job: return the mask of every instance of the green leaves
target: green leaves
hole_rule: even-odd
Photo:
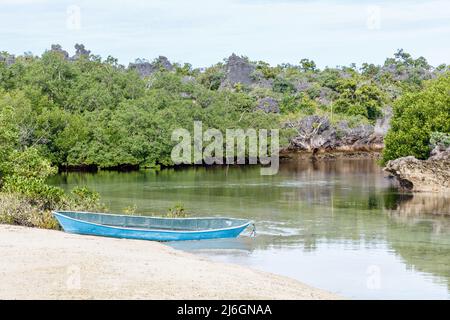
[[[284,78],[277,77],[274,81],[273,86],[273,90],[274,92],[283,93],[291,93],[295,91],[294,85],[291,82]]]
[[[374,122],[381,114],[382,108],[403,92],[422,85],[422,78],[430,73],[430,67],[424,58],[413,59],[410,54],[400,51],[383,66],[364,64],[359,73],[355,66],[318,69],[314,61],[303,58],[297,65],[285,64],[274,66],[262,61],[254,62],[246,61],[255,68],[251,84],[244,85],[238,84],[232,89],[222,87],[227,67],[221,62],[201,71],[188,64],[175,64],[171,71],[163,66],[145,79],[141,79],[135,70],[128,70],[112,57],[103,60],[92,55],[70,59],[60,46],[53,46],[53,50],[45,52],[41,57],[18,56],[13,64],[0,63],[0,170],[5,174],[14,151],[21,152],[31,147],[55,166],[97,166],[103,168],[126,165],[152,167],[158,164],[171,165],[170,154],[173,143],[170,138],[171,131],[180,127],[190,129],[194,120],[201,120],[206,128],[216,128],[224,132],[227,128],[279,128],[283,117],[296,117],[307,114],[331,114],[333,119],[344,119],[359,123],[367,121]],[[410,105],[418,104],[427,97],[406,95],[404,102],[396,106],[398,117],[392,123],[393,129],[398,131],[397,151],[387,150],[385,154],[394,153],[389,157],[410,152],[424,156],[428,152],[429,134],[434,131],[442,132],[448,121],[447,111],[441,112],[447,102],[436,101],[433,107],[433,126],[428,123],[429,111],[408,110]],[[282,116],[255,111],[257,101],[269,96],[278,102]],[[32,170],[32,158],[24,166],[24,170]],[[445,89],[437,89],[429,95],[437,95]],[[410,130],[414,131],[415,137],[411,141]],[[408,127],[402,126],[405,121],[410,122]]]
[[[0,179],[5,173],[8,169],[11,154],[18,145],[19,139],[19,133],[18,129],[14,124],[14,113],[12,107],[8,106],[2,108],[0,105]]]
[[[7,172],[11,175],[18,176],[26,178],[34,178],[38,180],[44,181],[48,177],[52,175],[57,173],[57,168],[52,166],[49,160],[42,157],[37,149],[33,147],[24,149],[23,151],[14,150],[11,154],[9,158],[9,169]]]
[[[450,134],[450,72],[437,79],[429,81],[426,85],[424,90],[419,92],[406,94],[394,104],[394,113],[391,123],[391,128],[385,139],[385,149],[383,153],[383,162],[402,157],[411,155],[420,159],[424,159],[428,158],[431,148],[430,138],[433,132],[439,132],[442,134]]]
[[[383,92],[373,83],[362,83],[355,78],[348,79],[343,79],[338,81],[337,91],[339,92],[339,98],[334,102],[335,110],[336,112],[354,116],[363,116],[370,120],[374,120],[379,117],[382,113],[381,111],[385,104],[387,98]]]

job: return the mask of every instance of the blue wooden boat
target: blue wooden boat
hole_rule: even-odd
[[[53,214],[65,231],[71,233],[121,238],[161,241],[194,240],[221,238],[232,238],[236,237],[250,225],[254,225],[252,221],[243,219],[225,218],[166,218],[142,216],[122,215],[99,213],[61,211],[54,211]]]

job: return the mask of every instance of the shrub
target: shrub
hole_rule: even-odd
[[[278,77],[274,80],[273,85],[273,90],[274,92],[283,93],[291,93],[295,91],[294,85],[289,81],[283,78]]]
[[[178,218],[187,217],[188,215],[183,205],[179,204],[177,204],[173,207],[169,208],[167,213],[166,216],[172,218]]]
[[[358,84],[357,79],[351,78],[353,79],[348,79],[340,80],[338,86],[339,98],[334,102],[335,110],[336,112],[343,113],[354,116],[363,116],[370,120],[374,120],[379,117],[382,113],[381,111],[385,103],[386,98],[382,91],[375,85],[370,83],[364,84]]]
[[[31,199],[35,199],[41,201],[44,205],[42,206],[46,209],[55,208],[61,201],[64,195],[64,191],[59,188],[45,184],[43,180],[35,178],[29,178],[21,176],[12,175],[4,178],[4,184],[2,190],[6,192],[24,195]]]
[[[419,159],[424,159],[428,158],[431,148],[430,143],[430,139],[433,132],[439,132],[443,134],[450,134],[450,72],[440,77],[427,83],[424,90],[414,93],[407,93],[394,104],[393,115],[391,122],[391,127],[385,139],[385,148],[383,152],[383,163],[393,159],[411,155]]]
[[[44,228],[57,228],[58,224],[51,214],[51,210],[61,209],[65,210],[90,211],[94,211],[104,207],[99,201],[99,194],[86,188],[74,188],[70,194],[66,194],[63,189],[46,184],[46,179],[51,175],[56,173],[57,169],[51,165],[49,161],[43,158],[35,148],[28,148],[22,151],[15,150],[11,151],[7,157],[8,161],[2,166],[2,181],[0,197],[0,223],[5,223]]]
[[[59,227],[58,223],[53,217],[50,210],[44,209],[45,205],[38,199],[32,200],[25,196],[20,194],[6,193],[0,193],[0,223],[19,225],[31,227],[36,227],[50,229],[58,229]]]

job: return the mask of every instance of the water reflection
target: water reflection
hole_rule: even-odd
[[[99,191],[112,212],[120,212],[125,207],[136,204],[139,212],[147,214],[161,214],[176,203],[181,203],[197,216],[228,216],[250,218],[257,222],[257,235],[255,239],[244,236],[237,239],[174,243],[177,248],[202,254],[217,260],[239,263],[293,277],[310,284],[351,297],[368,298],[450,298],[450,198],[441,195],[419,194],[413,195],[398,192],[391,180],[385,177],[375,160],[321,160],[317,161],[293,159],[281,162],[280,170],[277,176],[260,176],[258,167],[203,167],[163,170],[159,172],[144,171],[123,173],[113,172],[63,174],[52,178],[51,182],[69,189],[76,185],[86,185]],[[380,270],[381,288],[372,288],[366,283],[372,275],[369,270]]]

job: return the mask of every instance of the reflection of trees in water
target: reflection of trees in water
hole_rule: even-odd
[[[296,159],[294,160],[285,160],[281,162],[280,168],[280,172],[287,172],[291,173],[307,171],[319,171],[328,174],[335,174],[340,175],[349,173],[354,174],[362,173],[365,174],[382,173],[382,170],[375,160],[369,159],[337,159],[333,160],[313,159]]]
[[[432,216],[425,214],[410,214],[406,216],[398,212],[391,212],[389,215],[391,219],[386,236],[389,244],[404,261],[411,268],[422,272],[429,273],[443,278],[450,290],[450,220],[448,216]]]
[[[389,244],[408,266],[422,272],[428,273],[442,277],[450,290],[450,197],[442,194],[421,193],[409,194],[402,194],[394,193],[388,196],[387,206],[388,212],[391,222],[388,228],[387,237]],[[407,230],[407,232],[402,232],[402,230]]]

